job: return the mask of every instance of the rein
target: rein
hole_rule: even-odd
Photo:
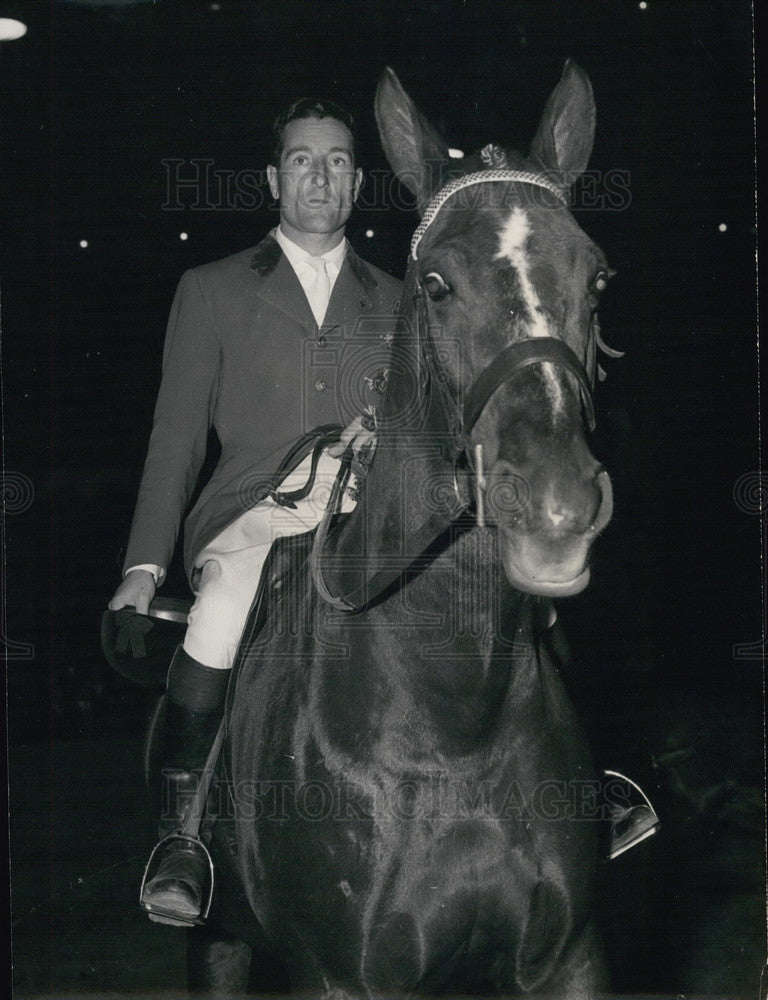
[[[323,450],[340,439],[342,429],[339,424],[323,424],[305,434],[294,443],[282,460],[268,487],[268,495],[277,505],[294,509],[296,502],[305,499],[311,492],[314,485],[318,463]],[[312,451],[310,472],[307,481],[303,487],[293,491],[283,492],[277,488],[292,470]]]

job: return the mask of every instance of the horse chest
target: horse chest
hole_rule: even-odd
[[[439,754],[415,767],[413,758],[399,760],[390,740],[380,757],[369,747],[354,760],[346,756],[327,730],[319,734],[300,711],[290,749],[296,752],[278,754],[285,763],[273,772],[273,786],[280,787],[279,808],[272,789],[272,815],[265,811],[256,823],[254,844],[280,934],[311,945],[333,978],[358,978],[379,988],[407,988],[452,965],[473,967],[482,953],[482,968],[492,968],[494,953],[509,964],[509,941],[514,940],[520,957],[529,953],[534,926],[539,949],[546,939],[548,955],[566,936],[586,885],[580,873],[589,868],[589,847],[553,810],[564,786],[562,763],[552,772],[552,754],[521,769],[518,757],[532,730],[499,744],[493,752],[495,767],[472,771]],[[535,800],[536,788],[548,788],[548,796]]]

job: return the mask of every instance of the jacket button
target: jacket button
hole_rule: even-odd
[[[325,335],[321,335],[318,339],[318,343],[320,347],[326,347],[327,343],[327,339]]]
[[[327,388],[327,384],[325,380],[319,379],[315,383],[315,389],[319,392],[323,391]]]

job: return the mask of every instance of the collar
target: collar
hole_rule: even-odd
[[[273,232],[274,238],[294,268],[304,265],[313,260],[322,259],[337,273],[340,269],[346,253],[347,242],[344,238],[332,249],[316,257],[312,255],[289,238],[278,227]]]
[[[282,255],[282,250],[274,234],[277,230],[272,230],[255,248],[250,267],[262,277],[269,275],[274,271]],[[367,291],[377,285],[377,280],[367,265],[356,253],[349,242],[345,240],[341,242],[346,245],[346,261],[349,265],[355,277]]]
[[[347,260],[355,277],[365,289],[367,291],[377,285],[377,281],[367,264],[357,255],[351,245],[348,245]]]
[[[250,265],[251,269],[256,271],[262,277],[269,275],[274,271],[282,255],[282,250],[273,235],[270,233],[256,246]]]

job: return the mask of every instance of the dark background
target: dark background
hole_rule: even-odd
[[[139,737],[149,708],[148,697],[109,671],[99,652],[99,617],[116,585],[151,422],[167,311],[182,270],[253,245],[278,219],[264,183],[252,203],[237,205],[220,185],[224,171],[255,178],[268,161],[270,122],[295,97],[321,93],[349,106],[361,126],[360,161],[380,182],[370,182],[347,233],[363,257],[401,277],[414,217],[400,188],[382,181],[387,170],[373,127],[372,98],[381,68],[391,64],[416,102],[453,145],[468,151],[490,141],[526,147],[567,56],[575,57],[593,81],[598,115],[592,170],[627,172],[629,196],[621,206],[585,206],[575,214],[618,271],[600,313],[605,340],[627,352],[597,389],[598,430],[594,447],[614,478],[616,517],[596,549],[591,589],[560,606],[576,655],[568,682],[602,765],[630,770],[670,808],[663,841],[629,864],[624,904],[640,928],[655,927],[635,941],[641,979],[619,972],[624,987],[749,992],[764,956],[761,907],[763,806],[760,523],[765,494],[758,464],[752,25],[748,3],[700,0],[569,2],[251,0],[4,4],[1,13],[29,24],[25,38],[2,44],[2,351],[9,731],[13,747]],[[168,159],[182,160],[185,177],[209,164],[198,205],[190,189],[168,199]],[[702,953],[723,970],[719,982],[698,971]],[[165,590],[182,596],[185,583],[176,565]]]

